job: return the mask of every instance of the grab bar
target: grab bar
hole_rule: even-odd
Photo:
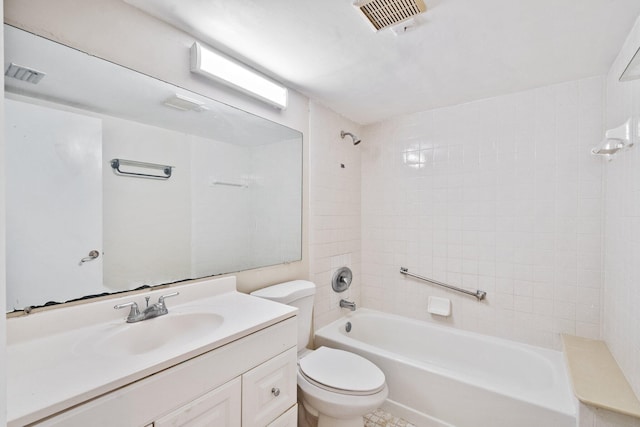
[[[474,292],[463,289],[450,285],[422,276],[415,274],[409,272],[407,268],[401,267],[400,269],[400,273],[409,276],[441,286],[446,288],[473,296],[479,301],[483,300],[486,296],[486,291],[477,290]]]
[[[173,166],[172,166],[149,163],[115,158],[110,161],[110,164],[116,174],[122,176],[127,176],[143,178],[158,179],[166,180],[171,177]],[[119,168],[122,166],[130,166],[138,168],[142,168],[157,169],[162,171],[163,175],[147,174],[128,171],[124,171]]]

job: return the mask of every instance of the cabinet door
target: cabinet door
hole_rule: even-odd
[[[286,412],[279,417],[268,425],[267,427],[298,427],[298,421],[297,404],[296,404]]]
[[[7,282],[16,286],[7,286],[6,302],[8,311],[51,301],[59,301],[77,297],[80,289],[85,294],[97,294],[109,290],[103,284],[103,256],[84,262],[79,262],[94,250],[101,254],[103,241],[102,162],[102,123],[100,119],[57,109],[9,99],[5,99],[6,195],[6,234]],[[39,260],[35,269],[33,260]]]
[[[194,401],[155,421],[154,427],[208,427],[212,426],[221,427],[241,427],[241,382],[240,378],[237,378],[207,393]]]
[[[263,427],[270,423],[296,403],[297,381],[297,369],[296,348],[292,348],[249,371],[242,376],[242,427]]]

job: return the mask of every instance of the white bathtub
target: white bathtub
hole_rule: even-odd
[[[315,344],[347,350],[361,355],[375,363],[384,371],[390,392],[385,407],[393,413],[403,417],[419,427],[445,426],[466,427],[576,427],[576,402],[569,385],[562,353],[459,330],[366,309],[358,309],[352,314],[318,330],[315,335]],[[346,323],[351,323],[351,332],[346,332]]]

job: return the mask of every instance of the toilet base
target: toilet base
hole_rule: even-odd
[[[317,427],[318,423],[318,418],[317,413],[314,415],[308,411],[303,402],[299,397],[298,402],[298,427]],[[300,391],[297,392],[300,393]]]
[[[298,400],[298,427],[364,427],[364,419],[362,416],[358,416],[346,419],[338,419],[324,414],[320,414],[303,399]]]
[[[364,419],[362,416],[350,419],[338,419],[334,418],[321,414],[319,415],[318,422],[318,427],[364,427]]]

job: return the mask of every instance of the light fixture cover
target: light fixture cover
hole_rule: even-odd
[[[164,105],[177,109],[181,111],[191,111],[202,112],[210,109],[202,102],[188,97],[177,93],[172,96],[168,98],[164,101]]]
[[[287,88],[273,81],[242,64],[220,53],[205,47],[196,41],[192,46],[191,51],[191,71],[213,79],[271,104],[281,109],[287,108],[288,92]]]

